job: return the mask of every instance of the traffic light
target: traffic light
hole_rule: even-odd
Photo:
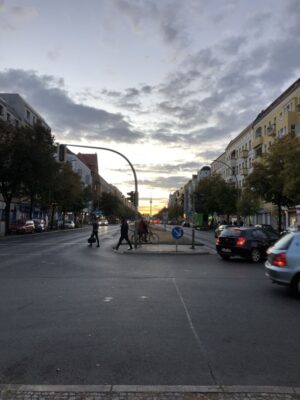
[[[58,158],[59,162],[66,162],[66,145],[62,144],[59,144],[58,147]]]
[[[138,196],[136,192],[133,191],[126,193],[130,196],[126,198],[133,204],[131,205],[137,206],[138,200]]]

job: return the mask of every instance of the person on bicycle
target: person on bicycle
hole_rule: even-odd
[[[138,226],[138,231],[139,241],[142,241],[147,242],[148,227],[146,222],[142,217],[141,219]]]

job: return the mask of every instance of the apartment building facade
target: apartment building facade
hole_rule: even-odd
[[[42,116],[30,105],[18,94],[13,93],[0,93],[0,97],[6,104],[9,108],[6,110],[4,110],[4,116],[6,114],[6,120],[9,121],[14,120],[12,121],[16,126],[20,125],[27,126],[33,126],[36,124],[40,124],[47,129],[51,130],[50,126],[46,122]],[[0,102],[1,105],[1,99]]]
[[[35,109],[31,106],[18,94],[0,93],[0,119],[10,123],[17,127],[22,126],[30,126],[32,127],[36,124],[40,124],[51,131],[51,128]],[[13,199],[10,210],[11,214],[11,221],[15,221],[19,219],[25,219],[28,215],[29,209],[29,205],[20,199]],[[0,235],[4,233],[4,216],[5,204],[0,193]],[[40,217],[40,209],[34,207],[34,217]]]
[[[268,152],[275,140],[279,140],[289,133],[296,135],[300,135],[300,79],[295,82],[264,110],[260,113],[254,121],[250,124],[235,138],[228,145],[224,153],[220,155],[218,159],[211,164],[212,172],[221,174],[225,181],[232,182],[242,190],[246,177],[253,171],[253,162],[262,160],[262,156]],[[277,221],[276,211],[273,205],[265,203],[251,221],[255,224],[267,223],[275,225]],[[283,210],[284,214],[284,228],[293,223],[297,220],[296,209],[292,208]]]

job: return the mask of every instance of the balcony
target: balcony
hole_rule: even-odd
[[[248,174],[248,168],[245,168],[245,167],[241,169],[240,174],[240,175],[245,176],[249,175]]]
[[[248,158],[249,152],[249,151],[245,149],[241,151],[241,158],[245,158],[244,159]]]
[[[267,128],[267,135],[270,136],[276,136],[276,126],[274,123],[273,125],[269,125]]]
[[[263,137],[261,136],[256,136],[253,141],[253,148],[256,148],[262,145],[263,143]]]

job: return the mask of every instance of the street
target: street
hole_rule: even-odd
[[[300,340],[299,299],[293,296],[287,288],[273,285],[265,278],[263,264],[254,264],[238,259],[227,262],[220,259],[218,255],[185,256],[167,255],[147,255],[115,253],[112,249],[119,237],[119,225],[99,228],[101,248],[88,248],[86,243],[91,228],[4,238],[0,239],[0,289],[1,293],[0,312],[0,384],[69,384],[180,385],[297,385],[300,380]],[[197,231],[198,240],[202,233]]]

